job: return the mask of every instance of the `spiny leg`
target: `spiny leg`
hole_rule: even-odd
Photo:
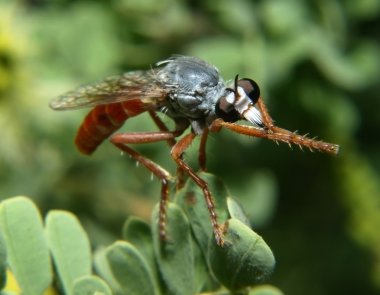
[[[332,154],[337,154],[339,150],[339,146],[335,144],[314,140],[287,130],[274,126],[270,128],[260,128],[252,126],[242,125],[234,124],[236,123],[225,122],[221,119],[217,119],[211,124],[210,129],[213,132],[219,132],[222,127],[224,127],[233,131],[240,134],[257,137],[264,138],[272,140],[276,142],[280,141],[286,143],[290,145],[295,144],[301,147],[304,146],[312,150],[316,150]]]
[[[335,144],[329,143],[308,138],[306,135],[300,135],[298,134],[279,127],[274,124],[273,120],[270,116],[262,97],[260,97],[257,102],[257,105],[262,116],[265,127],[275,135],[267,138],[277,141],[281,141],[286,143],[290,145],[295,144],[299,146],[302,150],[303,145],[311,150],[316,150],[332,154],[337,154],[339,151],[339,146]]]
[[[149,114],[157,126],[161,131],[165,131],[168,132],[169,130],[165,124],[158,116],[156,112],[151,110],[150,112],[149,110]],[[176,189],[178,190],[184,186],[184,171],[179,166],[177,167],[176,176],[177,176]],[[182,134],[185,129],[185,128],[177,124],[177,126],[175,136],[178,136]],[[174,137],[173,139],[171,139],[167,140],[168,146],[173,147],[176,143],[176,141]]]
[[[161,195],[159,213],[159,235],[161,240],[166,240],[166,209],[169,196],[169,181],[173,178],[169,172],[156,163],[142,155],[127,145],[128,144],[135,144],[148,143],[174,139],[174,135],[173,132],[165,132],[162,131],[158,132],[154,132],[118,133],[112,136],[110,139],[113,144],[124,152],[128,153],[133,158],[144,166],[161,180]]]
[[[167,132],[169,132],[169,130],[165,124],[160,118],[155,111],[150,110],[149,113],[149,114],[154,122],[156,124],[160,131]],[[167,140],[166,140],[169,146],[172,147],[176,142],[175,138],[174,137]]]
[[[271,129],[275,126],[273,120],[269,114],[269,113],[265,104],[261,96],[258,100],[257,102],[257,106],[261,114],[263,121],[264,124],[267,129]]]
[[[217,215],[216,215],[214,202],[210,191],[207,182],[198,176],[192,169],[182,158],[183,153],[189,146],[192,142],[196,136],[194,133],[190,133],[179,140],[173,147],[171,151],[171,155],[176,162],[183,170],[187,172],[197,185],[202,189],[205,199],[209,213],[215,237],[217,243],[221,246],[224,244],[223,235],[222,230],[217,221]]]

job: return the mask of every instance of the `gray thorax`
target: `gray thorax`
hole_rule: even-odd
[[[197,58],[184,56],[180,56],[160,62],[158,66],[165,65],[156,72],[156,78],[163,88],[168,89],[168,102],[165,106],[161,107],[160,111],[173,118],[184,118],[188,119],[195,133],[200,134],[216,118],[215,111],[215,107],[219,98],[225,95],[226,88],[223,80],[220,76],[218,70],[213,66]]]

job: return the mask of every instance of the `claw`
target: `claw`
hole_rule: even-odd
[[[217,225],[215,229],[214,227],[214,234],[216,241],[219,246],[223,247],[225,243],[224,239],[223,235],[224,236],[222,227],[219,225]]]

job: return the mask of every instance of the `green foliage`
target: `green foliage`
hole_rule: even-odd
[[[285,294],[275,287],[268,285],[264,285],[253,288],[249,293],[249,295],[282,295]]]
[[[274,257],[270,249],[261,237],[254,232],[248,227],[237,219],[228,219],[227,224],[228,228],[226,234],[226,245],[220,248],[213,243],[210,244],[209,255],[210,266],[218,280],[231,290],[239,289],[253,285],[258,282],[266,280],[273,270],[275,263]]]
[[[7,262],[12,271],[17,278],[17,281],[21,289],[27,294],[42,294],[45,289],[51,284],[53,276],[50,261],[49,252],[44,233],[42,221],[37,208],[30,200],[24,197],[17,197],[2,202],[0,209],[0,223],[1,233],[5,241],[7,257]]]
[[[180,204],[169,203],[167,210],[166,241],[161,241],[158,232],[158,205],[152,213],[152,222],[150,226],[137,218],[132,217],[127,220],[122,233],[126,240],[116,242],[104,249],[96,252],[95,256],[96,271],[103,279],[91,273],[91,254],[87,235],[76,217],[71,213],[54,210],[49,212],[46,217],[44,230],[41,218],[35,205],[27,197],[16,197],[2,202],[0,209],[0,232],[4,237],[6,252],[2,260],[14,275],[24,294],[41,294],[52,282],[53,277],[59,282],[57,292],[64,294],[134,294],[138,295],[181,294],[197,294],[201,292],[220,292],[222,287],[228,288],[231,293],[224,289],[224,294],[248,294],[251,287],[267,278],[274,268],[274,256],[264,240],[237,218],[247,220],[238,204],[229,197],[228,203],[233,205],[227,206],[227,192],[221,181],[211,174],[202,173],[202,177],[207,178],[215,198],[225,211],[223,215],[232,217],[225,220],[225,244],[222,248],[216,244],[208,216],[188,215],[184,213],[204,210],[198,206],[203,203],[203,195],[199,188],[194,187],[191,180],[178,192],[177,199],[186,196],[186,200]],[[57,274],[52,271],[49,252]],[[199,221],[202,225],[197,224],[195,218],[203,218]],[[227,211],[229,206],[234,211]]]
[[[6,247],[5,242],[2,235],[0,233],[0,289],[1,289],[5,286],[6,280]]]
[[[111,295],[112,293],[108,285],[102,280],[99,277],[95,276],[84,276],[74,281],[72,290],[72,294],[75,295],[92,295],[90,294],[99,295]]]
[[[237,74],[255,79],[259,84],[270,113],[280,126],[342,145],[341,153],[336,158],[294,150],[257,139],[248,139],[225,131],[211,136],[207,150],[207,169],[222,179],[241,203],[251,224],[269,241],[279,263],[270,281],[287,294],[378,294],[380,289],[380,243],[378,231],[380,227],[380,167],[378,127],[380,123],[379,108],[380,78],[380,0],[236,0],[205,1],[149,0],[94,1],[79,0],[31,1],[0,1],[0,191],[3,199],[16,195],[30,195],[44,214],[53,207],[74,212],[88,232],[96,252],[94,263],[96,270],[115,291],[118,287],[102,248],[118,239],[120,226],[127,216],[136,215],[143,220],[130,219],[132,230],[124,230],[122,237],[137,247],[152,270],[155,264],[153,245],[145,241],[150,239],[150,227],[141,220],[149,221],[151,210],[159,197],[159,181],[149,181],[149,175],[105,142],[90,159],[76,153],[73,141],[76,130],[87,111],[53,112],[46,107],[52,98],[81,84],[114,74],[135,69],[147,69],[156,62],[174,54],[185,54],[198,56],[217,66],[227,82]],[[193,212],[176,198],[175,203],[181,207],[189,221],[196,245],[204,243],[203,247],[194,247],[195,276],[203,277],[205,263],[197,263],[208,256],[205,250],[209,226],[207,210]],[[174,173],[175,169],[169,150],[162,143],[136,147],[139,151]],[[122,131],[154,131],[156,127],[143,115],[127,121]],[[195,145],[184,157],[195,168]],[[226,220],[224,205],[218,202],[218,212],[221,219]],[[239,219],[240,213],[230,206],[231,215]],[[204,285],[213,286],[216,282],[208,277]],[[155,280],[160,284],[161,277],[152,271]],[[0,279],[4,269],[0,263]],[[195,282],[200,285],[202,280],[196,277]]]
[[[46,226],[46,236],[55,266],[61,282],[64,293],[69,295],[73,293],[72,287],[76,279],[91,275],[91,260],[90,245],[87,236],[81,226],[79,226],[79,222],[75,216],[67,212],[54,210],[56,211],[50,211],[45,220]]]
[[[118,283],[121,289],[124,294],[159,294],[153,280],[153,275],[145,259],[136,247],[127,242],[121,241],[117,241],[106,250],[106,255],[110,269],[115,279]]]
[[[194,254],[193,245],[191,239],[190,227],[189,222],[182,210],[173,204],[169,204],[167,213],[168,219],[166,228],[167,230],[167,241],[163,243],[159,238],[158,227],[159,206],[156,206],[152,216],[152,222],[153,226],[152,231],[153,235],[154,251],[160,270],[163,279],[166,284],[170,294],[194,294],[196,290],[194,263]]]

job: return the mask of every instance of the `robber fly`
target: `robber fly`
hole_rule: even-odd
[[[258,85],[251,79],[236,77],[228,88],[221,77],[217,68],[198,58],[185,56],[176,56],[160,62],[152,69],[144,71],[134,71],[107,78],[98,83],[82,86],[51,101],[50,108],[57,110],[75,109],[85,107],[93,108],[85,118],[76,135],[75,144],[81,153],[91,155],[103,141],[110,137],[110,141],[121,150],[130,155],[160,179],[162,184],[159,219],[160,238],[165,239],[166,207],[168,200],[169,182],[173,178],[165,169],[132,149],[129,145],[162,141],[167,141],[171,147],[171,155],[182,173],[187,173],[203,191],[217,243],[223,245],[223,228],[218,223],[213,200],[207,184],[183,159],[182,155],[192,142],[196,136],[201,136],[199,155],[200,168],[205,171],[206,161],[205,151],[208,132],[217,132],[223,127],[240,134],[268,139],[333,154],[337,154],[339,150],[338,145],[315,140],[278,127],[273,122],[262,99]],[[150,132],[114,133],[129,119],[144,112],[148,112],[160,131]],[[174,130],[169,130],[155,112],[162,112],[175,121]],[[234,122],[245,119],[252,125],[239,125]],[[190,127],[189,132],[177,141],[177,137],[183,134]]]

